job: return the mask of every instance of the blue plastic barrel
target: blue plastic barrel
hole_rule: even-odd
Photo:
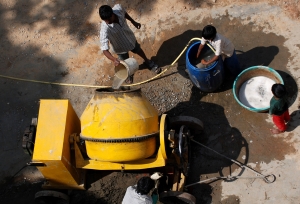
[[[188,71],[189,76],[193,84],[197,87],[202,91],[207,92],[212,92],[219,88],[222,83],[223,83],[224,77],[224,72],[223,61],[221,57],[221,55],[217,61],[216,61],[206,68],[199,68],[191,64],[191,60],[195,59],[200,43],[200,41],[197,42],[192,44],[188,49],[186,53],[186,67]],[[205,45],[201,52],[206,52],[211,51],[209,47]]]

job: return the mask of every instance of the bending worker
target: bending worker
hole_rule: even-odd
[[[155,187],[155,181],[150,178],[145,176],[146,177],[142,177],[138,180],[137,185],[131,186],[128,187],[126,191],[125,195],[123,199],[122,204],[156,204],[157,202],[157,198],[158,198],[156,194],[153,194],[152,197],[149,195],[148,195],[151,190]]]
[[[211,44],[215,50],[215,56],[211,59],[207,61],[203,60],[202,58],[201,63],[205,65],[212,63],[217,60],[221,54],[224,61],[224,65],[231,73],[235,78],[241,71],[237,56],[235,52],[234,46],[232,42],[228,39],[218,33],[217,32],[215,27],[211,25],[208,25],[203,28],[202,32],[202,36],[201,43],[199,46],[196,58],[198,58],[203,48],[207,42]]]
[[[115,66],[119,65],[120,61],[129,58],[129,51],[135,53],[144,59],[145,65],[155,73],[158,74],[162,71],[157,64],[147,58],[144,52],[141,48],[134,35],[134,34],[127,24],[126,19],[130,21],[137,29],[140,29],[141,24],[133,20],[128,14],[121,6],[120,4],[116,4],[112,9],[109,5],[102,5],[99,9],[99,14],[101,19],[103,20],[101,25],[100,36],[101,49],[104,55],[113,62]],[[110,53],[109,48],[109,43],[112,45],[113,49],[118,56],[118,58],[116,58]],[[126,80],[127,83],[133,83],[133,75]]]

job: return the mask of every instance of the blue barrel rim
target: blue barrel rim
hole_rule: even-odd
[[[253,66],[248,68],[244,70],[238,75],[234,81],[232,91],[235,99],[238,103],[240,105],[244,108],[250,111],[255,112],[263,112],[267,111],[270,107],[264,108],[253,108],[246,106],[240,102],[239,98],[237,97],[235,92],[237,80],[239,79],[241,75],[250,70],[256,69],[259,68],[264,69],[271,72],[279,79],[281,84],[284,84],[284,82],[282,78],[277,71],[270,67],[258,65],[259,66]]]
[[[187,54],[186,57],[186,61],[188,62],[188,66],[189,64],[193,69],[203,71],[208,71],[213,68],[218,64],[218,60],[217,60],[214,62],[213,63],[210,67],[204,68],[198,68],[191,64],[189,59]],[[187,49],[186,53],[189,53],[190,50],[194,45],[199,43],[200,45],[201,41],[202,40],[195,42],[189,46],[188,51]],[[209,49],[211,49],[210,47]]]

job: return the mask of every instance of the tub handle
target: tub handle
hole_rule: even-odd
[[[215,70],[213,76],[215,76],[220,73],[220,70]]]

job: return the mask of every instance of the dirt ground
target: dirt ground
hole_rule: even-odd
[[[120,3],[134,19],[142,24],[141,30],[137,30],[129,23],[146,54],[162,67],[168,69],[162,77],[133,88],[141,88],[143,93],[160,114],[166,113],[171,116],[184,115],[194,116],[204,122],[204,130],[197,140],[227,156],[243,163],[264,174],[273,174],[277,177],[275,183],[267,184],[259,179],[239,179],[228,182],[221,180],[188,188],[188,192],[195,196],[198,203],[300,203],[300,189],[299,182],[300,174],[299,147],[300,104],[298,94],[300,60],[300,2],[296,0],[277,1],[271,0],[258,1],[252,0],[218,0],[196,1],[180,0],[84,1],[70,0],[58,1],[52,0],[8,1],[0,0],[1,21],[0,30],[1,53],[0,80],[1,87],[0,110],[0,203],[33,203],[35,193],[40,190],[43,179],[41,174],[33,167],[22,168],[31,158],[22,151],[22,137],[25,127],[29,125],[32,117],[38,117],[39,99],[69,99],[79,117],[93,95],[95,88],[70,86],[62,86],[17,80],[8,77],[59,83],[93,85],[111,85],[114,73],[112,64],[104,57],[99,48],[99,32],[100,20],[98,12],[99,5]],[[235,46],[242,69],[257,65],[269,66],[278,71],[289,91],[290,112],[292,119],[286,132],[275,136],[270,134],[269,130],[272,126],[272,121],[268,113],[254,113],[242,108],[235,100],[232,93],[233,79],[228,75],[220,88],[212,93],[204,93],[193,85],[185,72],[185,55],[182,56],[174,66],[169,67],[192,37],[200,37],[201,29],[208,24],[214,25],[218,32],[231,39]],[[69,191],[70,203],[120,203],[128,186],[135,184],[139,177],[150,172],[147,170],[135,172],[88,171],[87,191]],[[187,180],[187,185],[207,178],[226,175],[254,176],[251,172],[242,169],[193,143],[192,159],[190,175]],[[132,53],[141,65],[134,77],[134,82],[140,82],[155,76],[142,65],[142,59]]]

